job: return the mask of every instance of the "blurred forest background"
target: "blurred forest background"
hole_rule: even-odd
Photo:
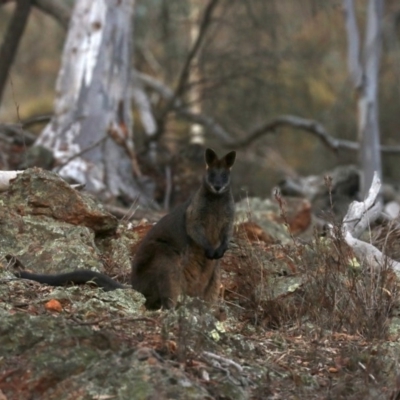
[[[347,40],[342,0],[222,0],[216,3],[196,60],[194,78],[184,87],[181,99],[193,110],[214,119],[236,139],[244,138],[261,124],[283,115],[292,115],[317,121],[323,125],[329,134],[340,139],[357,141],[357,110],[356,95],[349,77],[347,62]],[[33,7],[12,67],[0,107],[0,122],[9,123],[23,121],[34,116],[52,114],[57,76],[61,65],[61,56],[67,31],[53,18]],[[203,0],[137,0],[134,8],[133,64],[136,70],[153,77],[170,88],[175,88],[193,42],[193,30],[199,29],[201,18],[208,1]],[[235,184],[242,195],[267,196],[278,181],[287,176],[318,174],[340,164],[356,163],[357,153],[347,150],[331,151],[321,141],[305,132],[285,126],[240,149]],[[394,0],[386,0],[383,21],[383,45],[379,76],[379,120],[382,145],[400,145],[400,3]],[[179,152],[189,140],[191,121],[171,112],[166,119],[165,131],[160,140],[171,152]],[[400,178],[399,155],[382,154],[384,181],[395,182]],[[145,142],[146,134],[138,112],[134,110],[134,134],[136,151],[140,152]],[[3,37],[15,6],[13,0],[0,6],[0,38]],[[367,11],[367,0],[357,0],[355,6],[360,35],[364,36]],[[212,132],[206,129],[206,144],[221,152],[229,150]],[[157,92],[148,90],[149,99],[155,110],[162,101]],[[64,6],[72,10],[74,0],[63,0]],[[39,125],[34,127],[38,134],[44,127]]]

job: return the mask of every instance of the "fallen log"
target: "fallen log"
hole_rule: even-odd
[[[381,187],[381,183],[376,172],[367,196],[363,202],[353,201],[350,205],[346,214],[343,220],[341,232],[345,241],[352,249],[357,259],[362,263],[364,263],[373,269],[378,271],[387,266],[391,267],[400,278],[400,263],[388,257],[371,244],[363,241],[359,239],[362,233],[381,215],[382,209],[382,204],[378,197]],[[333,232],[333,228],[331,225],[331,232]]]

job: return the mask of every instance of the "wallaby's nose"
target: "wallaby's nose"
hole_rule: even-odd
[[[216,192],[218,192],[222,189],[222,185],[217,185],[219,184],[215,185],[214,184],[214,188]]]

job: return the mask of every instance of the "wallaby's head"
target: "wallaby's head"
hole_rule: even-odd
[[[207,189],[213,193],[218,194],[223,193],[229,190],[230,184],[230,172],[233,165],[235,161],[236,155],[235,151],[230,152],[220,159],[218,157],[216,153],[211,149],[207,148],[205,152],[206,169],[205,182]]]

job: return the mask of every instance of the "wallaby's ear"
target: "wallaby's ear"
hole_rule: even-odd
[[[211,166],[212,164],[218,160],[218,158],[216,154],[211,148],[207,148],[205,152],[205,159],[207,166]]]
[[[235,161],[236,156],[236,152],[234,151],[232,151],[225,155],[223,159],[224,159],[226,166],[226,167],[230,169],[233,165]]]

